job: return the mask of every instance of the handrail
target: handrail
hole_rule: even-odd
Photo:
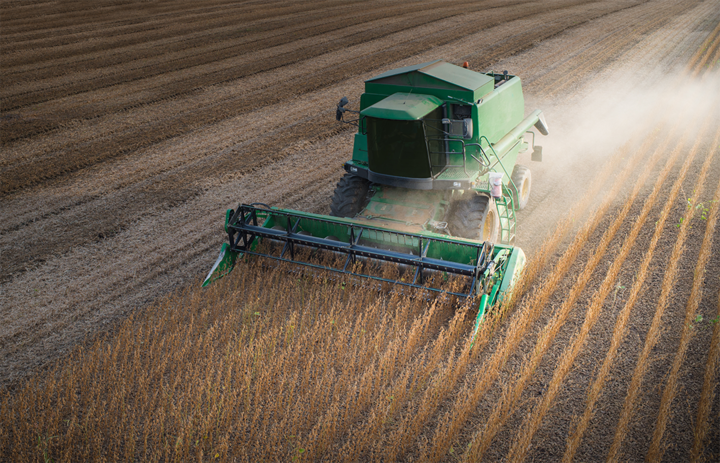
[[[490,161],[483,149],[480,143],[469,143],[464,146],[476,146],[479,148],[480,152],[482,155],[487,161],[487,163],[483,162],[482,160],[477,158],[473,155],[469,155],[477,162],[482,166],[487,168],[490,167]]]
[[[449,151],[433,151],[433,153],[444,154],[463,154],[463,162],[462,166],[465,174],[467,177],[471,177],[467,170],[467,162],[466,145],[463,139],[453,138],[431,138],[426,136],[426,147],[428,141],[432,140],[436,141],[449,142],[458,142],[461,144],[462,150],[461,152]],[[444,168],[451,167],[460,167],[460,165],[446,164]],[[441,174],[445,169],[441,171],[432,178],[435,178]],[[431,152],[428,145],[428,157]],[[431,169],[436,166],[431,164]]]
[[[487,143],[489,147],[493,152],[497,160],[497,161],[492,167],[495,165],[500,164],[503,170],[508,177],[512,185],[515,192],[519,195],[519,191],[512,178],[510,174],[508,174],[507,170],[502,162],[502,158],[499,157],[493,146],[489,141],[486,136],[480,136],[480,143],[484,138]],[[514,202],[512,199],[512,193],[511,196],[511,203],[514,210],[514,206],[515,208]],[[485,154],[484,151],[481,146],[482,153]],[[505,154],[509,153],[509,149]]]

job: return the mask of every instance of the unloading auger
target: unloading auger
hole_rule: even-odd
[[[442,61],[433,62],[392,70],[365,82],[365,93],[361,96],[359,112],[347,109],[348,99],[344,97],[337,106],[337,120],[357,125],[352,159],[344,164],[346,173],[335,189],[329,216],[272,207],[262,204],[243,204],[226,212],[225,228],[228,238],[202,286],[230,273],[240,257],[254,255],[343,274],[352,279],[366,279],[465,297],[479,297],[476,330],[488,307],[508,296],[526,262],[524,252],[514,245],[516,221],[515,211],[527,205],[531,184],[530,169],[516,164],[518,154],[532,146],[524,138],[535,127],[545,136],[549,133],[541,110],[524,117],[524,103],[520,79],[507,73],[480,73]],[[394,263],[404,270],[400,278],[390,279],[372,270],[374,263]],[[457,291],[436,283],[452,276],[463,280]],[[542,148],[533,145],[532,161],[542,161]],[[317,258],[323,252],[339,258],[332,262]],[[343,120],[347,112],[358,115],[352,122]]]

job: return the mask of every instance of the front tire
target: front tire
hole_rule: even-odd
[[[338,183],[335,189],[331,204],[331,216],[340,217],[353,218],[362,210],[365,205],[370,184],[367,179],[346,173]]]
[[[457,202],[451,213],[449,222],[451,234],[464,238],[495,243],[498,241],[500,232],[500,218],[494,201],[488,196],[475,194],[473,193],[471,197]]]

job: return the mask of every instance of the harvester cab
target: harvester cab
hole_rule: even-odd
[[[515,211],[526,206],[531,188],[530,170],[516,163],[518,154],[534,145],[534,127],[545,136],[549,133],[542,112],[537,110],[526,117],[520,79],[507,73],[479,73],[440,60],[390,71],[366,81],[358,110],[348,109],[349,99],[343,96],[336,108],[336,120],[357,125],[352,158],[344,164],[345,171],[331,199],[331,217],[255,204],[243,205],[226,213],[225,230],[229,237],[203,286],[230,272],[239,256],[257,255],[345,274],[350,278],[360,277],[467,297],[480,296],[478,324],[486,308],[507,296],[525,263],[524,252],[513,245],[516,225]],[[411,272],[393,280],[367,270],[378,262],[392,262]],[[460,290],[447,290],[427,282],[445,279],[451,274],[466,279]],[[324,251],[343,258],[334,265],[317,257]],[[541,160],[541,148],[533,146],[533,160]],[[275,250],[259,243],[277,243]],[[531,143],[526,142],[526,133],[532,134]]]
[[[528,201],[532,182],[529,168],[516,164],[518,153],[529,148],[524,136],[533,126],[546,136],[548,131],[542,112],[537,110],[526,117],[520,78],[507,74],[480,73],[442,61],[436,61],[390,71],[366,81],[359,111],[351,111],[359,117],[351,122],[357,124],[352,159],[345,163],[346,177],[358,177],[366,182],[347,179],[340,183],[333,199],[333,215],[388,222],[417,222],[418,209],[402,207],[405,202],[432,205],[432,210],[424,210],[422,229],[470,239],[510,244],[514,242],[516,225],[515,211],[524,208]],[[349,100],[344,96],[337,108],[337,118],[342,121]],[[533,160],[542,160],[541,147],[534,147]],[[379,214],[378,201],[398,207],[386,207]],[[361,197],[367,191],[371,192],[367,202]]]

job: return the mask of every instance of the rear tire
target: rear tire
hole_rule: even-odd
[[[527,206],[529,199],[532,183],[531,173],[530,169],[524,166],[517,164],[514,168],[511,177],[514,184],[519,191],[512,188],[513,192],[513,201],[516,210],[522,210]]]
[[[474,194],[473,192],[471,197],[457,202],[451,213],[449,223],[452,235],[464,238],[495,243],[498,241],[500,232],[500,218],[494,201],[489,196]]]
[[[362,210],[365,205],[370,182],[364,178],[346,173],[339,181],[333,195],[331,206],[331,216],[353,218]]]

